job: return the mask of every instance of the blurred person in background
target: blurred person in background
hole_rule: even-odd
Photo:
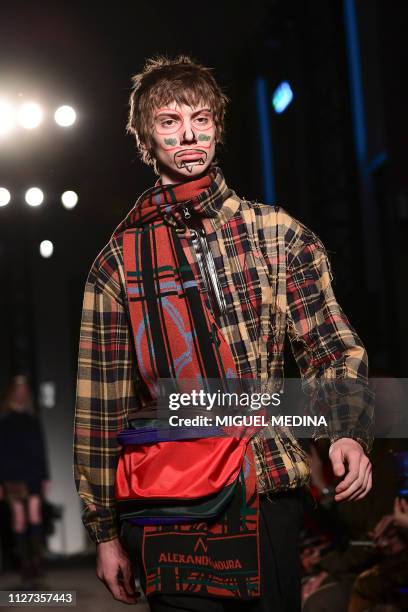
[[[23,583],[31,584],[42,575],[43,535],[42,499],[49,488],[49,476],[47,456],[41,423],[33,408],[33,397],[27,378],[21,374],[12,378],[0,415],[0,497],[4,497],[9,505],[15,547],[14,551],[18,561],[19,569]]]
[[[408,581],[408,501],[398,496],[394,500],[393,512],[382,517],[370,534],[376,548],[379,554],[379,558],[373,566],[359,574],[354,582],[348,609],[348,612],[361,612],[378,604],[389,604],[394,606],[398,609],[407,609],[408,599],[407,593]]]
[[[403,596],[398,589],[408,585],[408,558],[407,554],[408,504],[399,498],[404,481],[400,465],[394,456],[402,454],[408,445],[405,439],[379,439],[375,441],[371,455],[375,485],[365,498],[357,504],[332,505],[330,516],[336,533],[329,544],[325,539],[322,546],[314,531],[313,546],[305,547],[302,552],[303,580],[302,588],[303,612],[353,612],[368,609],[377,604],[398,604]],[[321,480],[321,468],[317,460],[312,460],[312,483],[319,482],[330,490],[331,480]],[[320,505],[327,500],[321,497],[316,499]],[[317,465],[318,479],[313,475]],[[325,522],[321,522],[321,529],[325,528]],[[326,533],[322,532],[320,540]],[[404,521],[407,527],[404,531]]]

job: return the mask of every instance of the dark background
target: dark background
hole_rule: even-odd
[[[65,2],[11,3],[2,7],[0,30],[0,93],[16,100],[35,99],[45,107],[45,120],[37,130],[18,130],[0,142],[0,184],[12,192],[12,202],[0,210],[1,354],[0,389],[12,374],[27,371],[36,390],[45,381],[55,381],[59,405],[72,418],[79,328],[84,284],[91,263],[141,192],[154,182],[153,171],[140,163],[132,137],[125,133],[131,76],[142,68],[145,58],[157,53],[187,53],[212,68],[231,101],[228,115],[226,143],[218,158],[228,183],[239,195],[269,202],[261,156],[261,140],[269,142],[273,155],[270,171],[274,186],[273,199],[320,235],[331,256],[335,278],[334,287],[338,299],[368,349],[372,374],[405,376],[407,371],[406,269],[408,252],[408,211],[406,163],[407,105],[407,3],[403,1],[367,0],[253,0],[249,3],[225,1],[202,4],[140,1],[110,4]],[[295,99],[282,115],[274,113],[270,100],[271,93],[282,80],[290,82]],[[73,128],[61,129],[51,119],[56,106],[70,103],[79,115]],[[23,202],[24,191],[34,184],[45,190],[45,204],[32,209]],[[269,130],[260,121],[256,89],[260,79],[266,84]],[[73,211],[64,210],[58,199],[65,189],[75,189],[80,201]],[[53,240],[55,251],[51,259],[41,259],[37,248],[42,239]]]
[[[152,170],[141,163],[132,137],[125,132],[132,75],[142,70],[145,59],[156,54],[188,54],[210,67],[231,100],[227,120],[226,144],[217,157],[228,183],[240,196],[281,206],[320,235],[331,257],[336,297],[368,349],[371,376],[408,377],[407,331],[408,197],[407,144],[408,4],[405,0],[266,0],[188,3],[141,0],[134,2],[4,2],[0,14],[0,94],[14,103],[35,100],[44,108],[44,122],[35,130],[18,129],[0,141],[0,186],[10,190],[12,201],[0,210],[0,398],[13,374],[28,374],[46,436],[50,467],[51,493],[46,497],[59,517],[47,541],[48,551],[55,555],[82,555],[90,546],[80,519],[80,504],[72,476],[72,438],[79,331],[84,285],[92,262],[143,191],[156,180]],[[94,572],[84,573],[76,556],[71,565],[78,571],[71,579],[53,577],[53,584],[76,589],[95,607],[97,585]],[[284,113],[276,114],[271,103],[272,92],[283,81],[289,81],[295,97]],[[59,128],[52,119],[56,107],[70,103],[77,110],[78,120],[71,128]],[[24,204],[24,192],[33,185],[45,191],[45,202],[35,209]],[[71,188],[79,194],[79,204],[72,210],[65,210],[60,202],[61,193]],[[54,255],[47,260],[39,255],[39,243],[46,238],[54,243]],[[48,404],[39,400],[46,384],[55,389],[55,401]],[[7,546],[0,541],[0,569],[7,565]],[[112,607],[102,584],[99,601]],[[288,359],[286,373],[296,375],[293,360]],[[381,497],[385,490],[379,479],[376,489]],[[357,514],[353,503],[349,513]]]

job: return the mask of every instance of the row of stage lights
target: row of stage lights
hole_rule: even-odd
[[[40,105],[34,102],[26,102],[22,103],[18,106],[12,104],[4,99],[0,99],[0,137],[8,135],[18,125],[25,129],[31,130],[36,128],[43,122],[44,116],[44,112]],[[55,123],[61,127],[71,127],[75,122],[77,117],[74,109],[68,105],[62,105],[55,110],[54,115]],[[31,187],[25,193],[24,199],[27,204],[32,207],[37,207],[44,203],[44,193],[39,187]],[[61,201],[64,208],[71,210],[78,204],[78,196],[75,191],[67,190],[61,196]],[[39,246],[39,253],[44,258],[50,258],[55,248],[51,240],[42,240]],[[0,208],[9,204],[11,200],[11,193],[6,187],[0,187]]]
[[[17,106],[4,99],[0,99],[0,136],[5,136],[11,132],[18,125],[29,130],[37,128],[42,122],[44,118],[44,112],[40,105],[34,102],[25,102]],[[54,119],[57,125],[61,127],[70,127],[75,123],[77,115],[74,108],[68,105],[62,105],[55,110],[54,115]]]
[[[40,206],[44,201],[44,193],[39,187],[30,187],[25,193],[24,199],[27,204],[32,207]],[[66,190],[61,196],[61,201],[64,207],[69,210],[73,209],[78,204],[78,196],[76,192],[72,190]],[[0,187],[0,207],[3,207],[9,204],[11,200],[11,195],[8,189],[4,187]]]
[[[42,204],[44,200],[44,194],[42,190],[36,187],[32,187],[25,192],[25,202],[32,207],[36,207]],[[61,201],[64,207],[69,210],[74,208],[78,202],[78,196],[76,192],[71,190],[67,190],[61,196]],[[48,240],[42,240],[39,246],[40,255],[44,258],[49,258],[53,255],[54,247],[52,241]],[[0,187],[0,207],[6,206],[10,202],[11,198],[10,192],[5,187]]]

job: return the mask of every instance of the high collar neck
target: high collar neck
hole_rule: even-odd
[[[210,219],[214,228],[220,227],[236,210],[238,206],[232,206],[231,199],[235,194],[227,185],[221,170],[215,166],[211,166],[206,174],[196,179],[175,184],[163,185],[159,183],[142,194],[135,204],[133,222],[139,226],[162,219],[167,223],[178,229],[185,229],[189,226],[188,220],[192,217],[205,217]],[[224,205],[228,199],[229,205]]]
[[[159,178],[152,189],[157,195],[162,192],[162,198],[167,201],[177,202],[177,203],[190,201],[198,196],[202,192],[209,188],[209,187],[215,178],[217,170],[214,166],[210,166],[205,173],[197,177],[176,183],[167,183],[163,184],[162,180]],[[161,190],[156,192],[156,190]]]

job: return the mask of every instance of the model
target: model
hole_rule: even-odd
[[[155,403],[158,379],[255,379],[274,390],[283,378],[283,345],[288,332],[302,379],[310,384],[319,379],[352,379],[367,382],[367,358],[364,346],[338,304],[332,290],[330,265],[323,244],[313,232],[280,207],[243,200],[229,186],[215,161],[216,147],[222,143],[227,99],[216,82],[211,70],[182,55],[173,60],[161,57],[149,60],[141,73],[133,76],[128,129],[135,137],[143,161],[152,166],[159,177],[154,186],[143,193],[92,265],[85,287],[78,366],[74,471],[78,493],[85,504],[83,520],[97,548],[97,574],[116,599],[128,603],[136,602],[133,575],[137,571],[152,610],[240,610],[300,611],[300,580],[298,538],[302,520],[302,495],[310,473],[305,454],[291,434],[285,437],[272,427],[263,427],[248,441],[232,498],[212,520],[136,524],[119,518],[117,470],[123,450],[116,437],[124,430],[150,423],[138,419]],[[370,432],[361,418],[358,426],[331,428],[329,453],[335,474],[342,479],[336,490],[336,501],[360,499],[371,489]],[[184,459],[186,474],[191,474],[195,464],[187,455]]]

